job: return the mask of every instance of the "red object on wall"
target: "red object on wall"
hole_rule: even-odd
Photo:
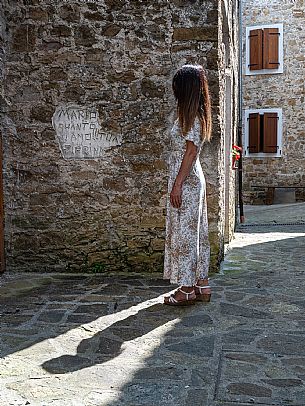
[[[232,169],[238,169],[238,160],[239,160],[241,156],[242,148],[236,145],[233,145],[232,148]]]

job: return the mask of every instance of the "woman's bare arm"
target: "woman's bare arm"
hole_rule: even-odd
[[[192,141],[186,141],[186,150],[177,176],[174,183],[172,190],[170,194],[170,201],[171,205],[175,208],[180,208],[182,203],[182,184],[189,174],[197,155],[197,148]]]

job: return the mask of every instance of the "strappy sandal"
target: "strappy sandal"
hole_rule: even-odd
[[[195,290],[188,292],[183,291],[181,288],[178,288],[172,295],[164,297],[164,303],[165,305],[178,306],[183,306],[194,305],[196,300],[195,291]],[[185,295],[187,299],[183,300],[178,300],[174,297],[177,291],[179,291]],[[191,298],[190,297],[191,295],[195,296]]]
[[[210,289],[212,288],[208,285],[204,286],[200,286],[195,284],[195,287],[196,301],[206,302],[210,302],[211,297],[211,293],[203,293],[204,291],[204,289]]]

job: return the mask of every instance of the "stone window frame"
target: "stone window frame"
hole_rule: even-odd
[[[284,71],[283,67],[284,57],[283,36],[284,32],[283,23],[276,23],[272,24],[265,24],[249,26],[246,27],[246,66],[245,72],[246,76],[264,74],[262,75],[282,74]],[[279,59],[280,64],[278,69],[271,69],[251,70],[249,69],[250,57],[250,45],[249,34],[251,30],[258,29],[264,29],[266,28],[278,28],[280,36],[279,37]]]
[[[245,119],[245,129],[243,143],[244,148],[243,149],[243,156],[246,158],[266,158],[270,157],[275,158],[281,158],[283,154],[282,151],[283,126],[283,117],[282,108],[261,108],[259,109],[246,109],[244,117]],[[249,122],[248,118],[250,113],[257,113],[261,114],[266,113],[277,113],[278,117],[278,121],[277,134],[278,136],[277,141],[279,147],[277,153],[264,153],[266,152],[250,153],[248,152],[249,142]]]

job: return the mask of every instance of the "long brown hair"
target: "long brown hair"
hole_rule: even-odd
[[[211,106],[208,84],[205,72],[201,65],[184,65],[174,75],[172,84],[174,95],[177,101],[177,111],[179,123],[184,136],[189,132],[193,125],[196,115],[199,119],[201,124],[201,139],[210,141],[212,129]]]

